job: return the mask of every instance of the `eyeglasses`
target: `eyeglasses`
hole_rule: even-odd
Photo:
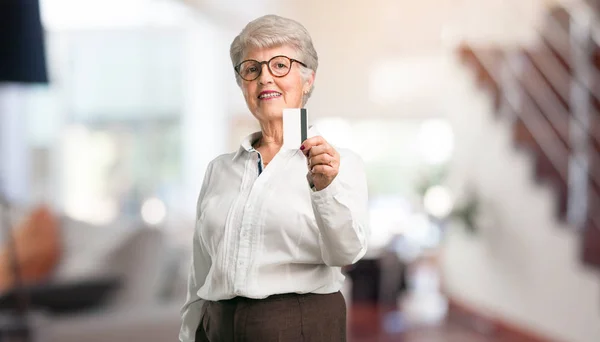
[[[234,67],[235,71],[239,74],[241,78],[247,81],[252,81],[258,78],[262,72],[262,65],[266,64],[270,73],[275,77],[283,77],[289,74],[293,61],[307,68],[306,64],[294,59],[288,58],[290,57],[280,55],[273,57],[268,61],[264,61],[260,62],[255,60],[246,60]]]

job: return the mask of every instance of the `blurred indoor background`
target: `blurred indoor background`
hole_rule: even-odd
[[[207,163],[218,155],[235,150],[244,136],[258,129],[237,86],[229,57],[229,44],[249,20],[270,12],[296,19],[310,31],[320,59],[315,91],[307,106],[309,119],[331,143],[357,151],[367,163],[372,238],[366,258],[345,270],[350,341],[512,341],[600,342],[600,11],[600,1],[587,0],[93,0],[0,0],[0,193],[7,203],[2,212],[2,227],[13,227],[19,257],[23,254],[21,278],[28,291],[20,297],[11,270],[11,241],[3,228],[0,235],[0,333],[14,329],[13,308],[24,308],[36,342],[163,342],[177,339],[188,271],[196,201]]]

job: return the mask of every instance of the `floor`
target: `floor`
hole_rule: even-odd
[[[439,291],[439,277],[435,269],[431,267],[422,267],[411,274],[411,289],[401,297],[393,308],[383,308],[373,303],[363,301],[359,302],[348,302],[348,333],[350,342],[389,342],[393,341],[410,342],[516,342],[509,339],[483,333],[473,329],[474,323],[460,319],[456,319],[454,315],[448,316],[448,303]],[[349,293],[351,284],[343,292]]]
[[[364,307],[357,308],[353,307],[350,311],[349,316],[349,337],[349,342],[389,342],[393,341],[410,342],[515,342],[506,339],[485,335],[474,330],[466,325],[444,319],[438,323],[418,326],[414,326],[408,325],[404,328],[394,330],[386,326],[386,318],[377,320],[377,309],[373,308],[369,310]],[[402,316],[398,312],[397,315]]]

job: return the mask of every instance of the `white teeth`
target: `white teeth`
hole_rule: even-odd
[[[266,93],[268,94],[263,94],[258,97],[261,99],[266,98],[270,98],[279,96],[282,94],[276,93]]]

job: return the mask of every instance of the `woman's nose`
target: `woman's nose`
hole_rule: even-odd
[[[260,66],[262,67],[261,73],[258,79],[259,83],[262,84],[272,83],[273,79],[273,77],[270,72],[266,63]]]

